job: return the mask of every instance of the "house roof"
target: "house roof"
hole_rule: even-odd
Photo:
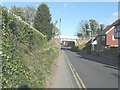
[[[116,20],[116,21],[112,23],[113,26],[120,25],[120,19]]]
[[[100,32],[100,35],[102,35],[106,33],[111,27],[112,29],[112,25],[108,25],[104,30]]]
[[[100,32],[100,35],[104,35],[107,31],[113,27],[113,26],[120,25],[120,19],[117,20],[110,25],[107,26],[104,30]]]

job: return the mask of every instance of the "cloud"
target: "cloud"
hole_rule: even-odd
[[[118,12],[114,12],[112,15],[116,17],[118,17]]]
[[[106,25],[110,25],[116,20],[118,19],[116,18],[109,18],[105,20],[104,23]]]
[[[111,24],[119,18],[120,18],[120,11],[115,11],[117,12],[113,12],[111,16],[112,17],[110,17],[106,19],[105,19],[103,23],[107,25],[110,25]]]
[[[116,11],[118,12],[114,12],[112,15],[116,18],[118,19],[119,18],[120,20],[120,11]]]

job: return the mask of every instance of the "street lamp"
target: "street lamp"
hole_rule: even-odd
[[[87,29],[88,32],[90,32],[90,38],[92,47],[91,45],[91,51],[94,51],[93,38],[93,31],[91,29]]]
[[[93,30],[91,29],[90,22],[89,23],[89,29],[86,30],[90,32],[91,32],[90,35],[91,39],[90,37],[91,41],[91,51],[94,51],[94,47],[93,40]]]

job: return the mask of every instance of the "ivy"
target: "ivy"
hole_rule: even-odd
[[[2,31],[1,29],[2,37],[2,87],[5,88],[13,88],[26,87],[37,88],[44,87],[46,79],[50,73],[51,67],[54,59],[58,54],[55,49],[55,44],[49,41],[48,43],[47,39],[46,36],[45,36],[37,30],[25,22],[20,19],[19,17],[15,16],[11,13],[8,12],[6,8],[2,7]]]
[[[16,88],[21,86],[29,82],[29,83],[33,83],[33,82],[30,77],[29,73],[29,69],[22,61],[23,58],[22,58],[20,45],[23,45],[27,47],[29,51],[27,52],[31,52],[37,48],[34,47],[38,46],[42,46],[42,44],[46,39],[46,37],[26,23],[18,18],[19,17],[14,16],[12,13],[8,13],[7,9],[3,7],[2,14],[2,80],[3,88]],[[40,84],[40,81],[39,82]]]

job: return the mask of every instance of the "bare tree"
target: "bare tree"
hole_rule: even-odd
[[[89,22],[86,20],[81,20],[81,22],[79,24],[79,29],[77,30],[79,30],[77,34],[78,36],[79,34],[80,33],[81,33],[83,38],[87,37],[89,34],[87,30],[89,29]]]

